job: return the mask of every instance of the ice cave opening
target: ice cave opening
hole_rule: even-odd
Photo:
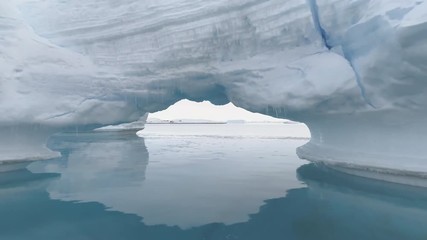
[[[236,106],[232,103],[228,103],[223,105],[215,105],[208,101],[197,102],[186,99],[183,99],[164,110],[149,114],[144,130],[139,131],[137,134],[143,137],[153,135],[163,135],[174,136],[195,134],[197,135],[231,137],[248,137],[257,139],[272,138],[282,140],[287,139],[302,140],[301,144],[310,140],[310,134],[309,130],[305,124],[285,119],[281,119],[258,113],[254,113]],[[163,124],[163,127],[158,126]]]
[[[148,117],[148,123],[153,122],[166,122],[170,121],[180,123],[178,122],[186,123],[187,121],[194,122],[208,123],[210,122],[225,123],[229,122],[234,123],[275,123],[292,122],[289,120],[281,119],[266,115],[252,112],[236,106],[231,102],[221,105],[215,105],[208,101],[202,101],[198,102],[187,99],[184,99],[177,102],[165,109],[161,111],[150,113]]]

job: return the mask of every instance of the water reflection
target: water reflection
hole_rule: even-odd
[[[143,223],[150,225],[162,224],[179,227],[185,229],[215,222],[230,224],[247,221],[250,214],[256,213],[266,198],[280,197],[287,189],[302,186],[296,178],[295,169],[300,163],[295,156],[284,158],[290,151],[293,155],[293,149],[299,142],[287,140],[289,147],[282,147],[283,142],[276,139],[261,140],[252,138],[248,139],[197,138],[187,137],[149,138],[145,140],[131,133],[103,132],[104,133],[68,134],[59,135],[51,140],[50,147],[61,152],[65,157],[59,161],[44,162],[30,167],[33,172],[55,172],[61,174],[61,178],[51,183],[47,189],[52,199],[85,202],[98,202],[112,210],[133,214],[143,217]],[[146,142],[151,149],[149,170],[148,172],[148,152],[145,146]],[[272,156],[264,160],[266,151]],[[238,149],[235,143],[239,143]]]
[[[298,161],[291,151],[292,146],[284,150],[282,144],[297,145],[299,142],[271,140],[265,141],[238,139],[240,149],[225,140],[199,139],[192,143],[189,139],[163,139],[161,143],[154,139],[141,139],[133,135],[98,133],[99,134],[62,135],[52,140],[51,147],[62,152],[65,157],[60,160],[41,163],[31,166],[31,172],[27,170],[0,175],[0,239],[215,239],[427,239],[427,192],[423,189],[369,180],[340,173],[310,164],[298,166]],[[148,169],[148,153],[145,143],[155,152],[150,157],[150,164]],[[258,155],[270,153],[271,157],[259,160]],[[189,148],[176,143],[185,141]],[[216,155],[216,148],[225,155]],[[168,150],[160,152],[159,148]]]
[[[308,188],[295,190],[291,190],[287,197],[288,201],[293,192],[303,192],[305,196],[301,200],[306,201],[305,210],[306,214],[297,213],[295,217],[303,230],[306,225],[305,231],[300,229],[299,235],[307,239],[311,236],[322,239],[427,239],[427,193],[426,189],[419,188],[373,180],[352,176],[310,164],[297,168],[299,178],[308,184]]]
[[[135,216],[123,214],[118,212],[112,212],[106,211],[105,207],[98,203],[82,203],[61,201],[51,199],[46,189],[50,183],[54,182],[56,177],[51,174],[36,174],[28,172],[14,172],[7,175],[13,178],[21,178],[20,184],[6,185],[0,184],[0,239],[33,239],[37,240],[48,239],[135,239],[141,232],[139,229],[140,218]]]
[[[2,172],[0,175],[0,188],[4,189],[9,188],[13,189],[11,188],[21,187],[33,184],[35,182],[44,182],[45,180],[49,180],[52,178],[56,178],[60,177],[60,174],[50,173],[35,174],[26,169],[22,169],[17,171],[9,172]]]
[[[55,172],[61,174],[61,178],[51,184],[48,189],[51,197],[55,199],[83,201],[97,201],[102,203],[103,199],[108,197],[111,201],[121,197],[118,190],[133,187],[139,187],[145,178],[145,173],[148,162],[148,152],[145,146],[143,139],[138,137],[133,132],[95,132],[93,133],[67,134],[57,135],[50,140],[49,147],[57,151],[61,152],[64,158],[59,161],[52,161],[47,164],[41,163],[36,166],[31,166],[30,170],[41,172]],[[124,204],[125,199],[117,199]]]

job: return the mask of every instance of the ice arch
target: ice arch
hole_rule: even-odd
[[[297,151],[301,157],[346,167],[373,168],[382,171],[405,171],[418,174],[427,172],[425,144],[427,129],[424,125],[427,115],[426,74],[427,3],[422,0],[352,0],[348,1],[328,0],[237,0],[233,1],[175,0],[156,1],[46,0],[17,0],[0,2],[0,69],[2,73],[0,87],[1,160],[37,158],[53,154],[39,145],[50,133],[67,129],[88,129],[110,124],[134,121],[145,113],[163,109],[181,99],[209,100],[217,104],[232,102],[236,105],[252,111],[305,122],[313,133],[311,142]]]

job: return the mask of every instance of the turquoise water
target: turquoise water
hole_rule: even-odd
[[[269,125],[149,125],[139,136],[123,133],[79,133],[57,135],[50,140],[49,147],[63,153],[63,158],[31,164],[27,170],[0,174],[0,239],[71,239],[75,240],[98,239],[158,239],[163,240],[186,239],[338,239],[427,239],[427,190],[370,180],[339,173],[311,164],[297,158],[295,148],[305,143],[307,135],[306,129],[300,125],[273,124]]]

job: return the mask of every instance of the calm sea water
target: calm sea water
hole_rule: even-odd
[[[48,146],[63,153],[63,158],[31,164],[28,170],[0,174],[0,240],[33,239],[37,240],[62,239],[83,240],[98,239],[102,240],[153,239],[165,240],[222,239],[267,240],[272,239],[400,239],[427,239],[427,190],[370,180],[343,174],[319,167],[297,158],[295,148],[305,143],[308,133],[304,126],[279,124],[233,125],[150,125],[138,135],[122,133],[82,133],[64,134],[53,137]]]

